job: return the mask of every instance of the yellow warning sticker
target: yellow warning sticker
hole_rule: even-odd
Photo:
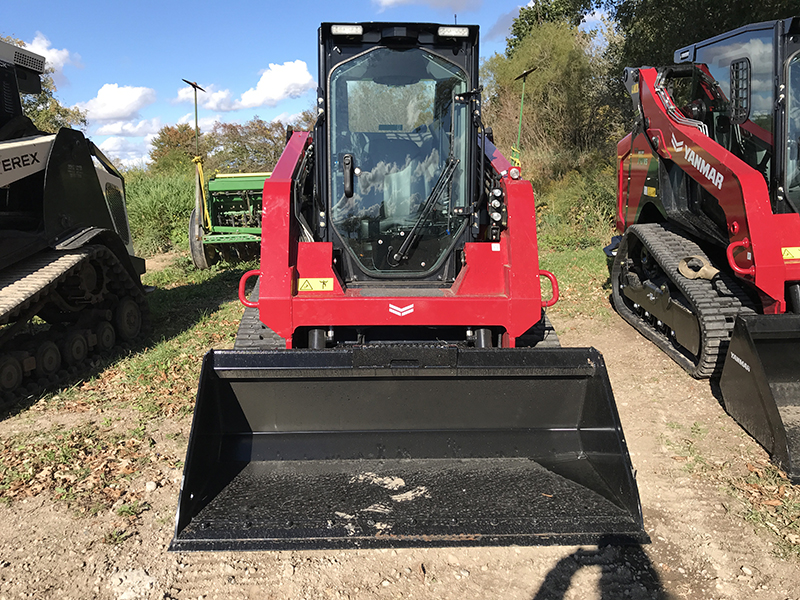
[[[638,83],[634,83],[632,87],[632,93],[635,94],[639,92],[639,85]]]
[[[333,278],[300,278],[298,281],[298,291],[334,291],[334,282]]]
[[[784,261],[792,261],[796,260],[800,261],[800,247],[783,247],[782,250],[782,254]]]

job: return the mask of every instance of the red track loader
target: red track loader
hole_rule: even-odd
[[[695,377],[719,377],[725,409],[766,449],[795,482],[800,479],[800,159],[800,17],[750,25],[676,51],[676,66],[626,69],[624,77],[637,114],[633,131],[618,144],[619,180],[617,227],[625,235],[605,250],[615,256],[612,272],[613,302],[619,313]]]
[[[263,189],[261,269],[245,274],[238,291],[246,310],[233,351],[211,350],[204,360],[186,462],[172,551],[400,546],[591,543],[607,537],[645,542],[637,489],[603,360],[595,349],[561,349],[542,315],[558,294],[554,276],[538,267],[534,200],[531,186],[498,152],[481,124],[477,27],[422,24],[361,23],[320,26],[318,120],[312,133],[294,133]],[[543,275],[553,283],[554,298],[543,302],[539,280]],[[246,298],[245,282],[258,276],[257,292]]]

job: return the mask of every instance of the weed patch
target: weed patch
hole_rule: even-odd
[[[67,430],[55,428],[43,433],[27,434],[0,441],[0,498],[10,501],[49,492],[58,500],[66,502],[80,513],[96,514],[124,497],[130,506],[142,506],[129,488],[127,481],[154,458],[164,460],[161,456],[153,457],[150,438],[134,435],[137,431],[120,434],[98,428],[92,422],[79,427]]]
[[[752,524],[766,528],[775,533],[779,540],[778,551],[779,555],[800,557],[800,486],[792,485],[789,480],[787,474],[768,461],[757,461],[747,464],[748,476],[731,480],[730,484],[735,494],[743,503],[745,511],[745,519]]]

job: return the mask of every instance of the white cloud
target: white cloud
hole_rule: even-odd
[[[280,122],[284,124],[288,124],[292,122],[301,117],[302,112],[294,113],[291,114],[286,112],[284,112],[271,119],[271,122]]]
[[[121,121],[111,122],[101,126],[95,133],[95,135],[106,135],[132,137],[140,137],[151,134],[157,133],[162,126],[161,121],[158,117],[148,120],[141,120],[137,123],[130,121]]]
[[[98,92],[97,96],[88,102],[76,103],[78,107],[88,112],[89,120],[106,121],[125,121],[135,119],[141,109],[156,101],[156,93],[153,89],[144,87],[122,86],[115,84],[105,84]]]
[[[482,0],[373,0],[373,3],[377,5],[380,11],[397,6],[408,5],[422,5],[437,9],[449,9],[458,12],[464,12],[478,10],[482,4]]]
[[[211,91],[205,96],[201,105],[208,110],[221,111],[230,111],[235,109],[235,104],[231,93],[228,89],[224,90]]]
[[[215,110],[228,111],[235,110],[235,107],[232,93],[228,90],[218,90],[214,84],[207,85],[199,85],[204,91],[198,90],[197,95],[198,106],[210,110]],[[174,103],[188,103],[193,104],[195,97],[193,87],[186,86],[178,89],[178,96],[170,102]]]
[[[510,28],[514,21],[519,15],[519,6],[506,13],[498,17],[497,21],[494,24],[482,38],[488,41],[496,39],[505,39],[510,33]]]
[[[194,103],[194,88],[189,86],[185,86],[178,89],[178,97],[170,101],[174,103],[188,102]],[[198,103],[202,99],[203,92],[198,90]],[[209,86],[199,86],[205,89]]]
[[[215,123],[220,121],[220,116],[218,115],[207,117],[202,117],[198,119],[198,125],[201,132],[210,132]],[[194,112],[188,113],[180,118],[177,122],[177,124],[189,124],[193,129],[195,124],[194,117]]]
[[[270,64],[268,69],[261,72],[261,77],[256,87],[243,93],[240,100],[235,101],[234,108],[254,108],[264,106],[275,106],[280,102],[288,98],[295,98],[316,87],[314,80],[308,70],[307,64],[302,59],[281,64]]]
[[[148,160],[149,148],[150,144],[149,140],[133,142],[130,138],[114,136],[108,138],[98,145],[103,153],[112,158],[117,160],[127,167],[136,166],[142,166],[146,164]]]
[[[307,65],[302,59],[281,64],[270,64],[268,68],[260,72],[261,76],[256,86],[244,92],[238,100],[234,100],[234,95],[229,89],[219,89],[213,84],[205,85],[199,84],[205,91],[198,91],[197,96],[198,107],[213,111],[227,112],[264,106],[273,107],[286,99],[298,97],[315,88],[316,84],[308,69]],[[193,88],[187,85],[178,89],[177,97],[170,101],[176,103],[194,103],[195,97]]]
[[[83,67],[79,54],[71,52],[66,49],[59,49],[53,48],[50,40],[43,34],[37,31],[33,41],[29,43],[24,43],[25,48],[29,50],[45,57],[46,61],[46,67],[54,69],[53,78],[57,86],[62,85],[69,82],[63,73],[63,70],[66,65],[72,65],[79,68]]]

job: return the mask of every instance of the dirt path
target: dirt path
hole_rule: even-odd
[[[800,561],[775,557],[777,537],[744,521],[744,503],[729,492],[727,482],[767,457],[724,413],[707,383],[694,381],[614,315],[598,315],[593,319],[559,319],[557,312],[552,318],[565,346],[594,345],[604,353],[638,480],[647,529],[653,543],[642,548],[475,548],[196,554],[177,555],[165,552],[171,538],[181,472],[174,463],[160,457],[182,456],[191,421],[188,415],[165,421],[149,439],[153,460],[131,480],[125,480],[128,496],[150,507],[139,515],[119,515],[119,505],[87,517],[45,492],[0,507],[0,600],[22,598],[182,599],[213,598],[455,598],[549,599],[684,598],[701,600],[751,598],[783,600],[800,598]],[[63,413],[34,406],[0,422],[0,439],[25,431],[49,428],[56,419],[70,426],[85,421],[116,420],[122,428],[131,415],[123,408],[101,413],[87,406]]]

